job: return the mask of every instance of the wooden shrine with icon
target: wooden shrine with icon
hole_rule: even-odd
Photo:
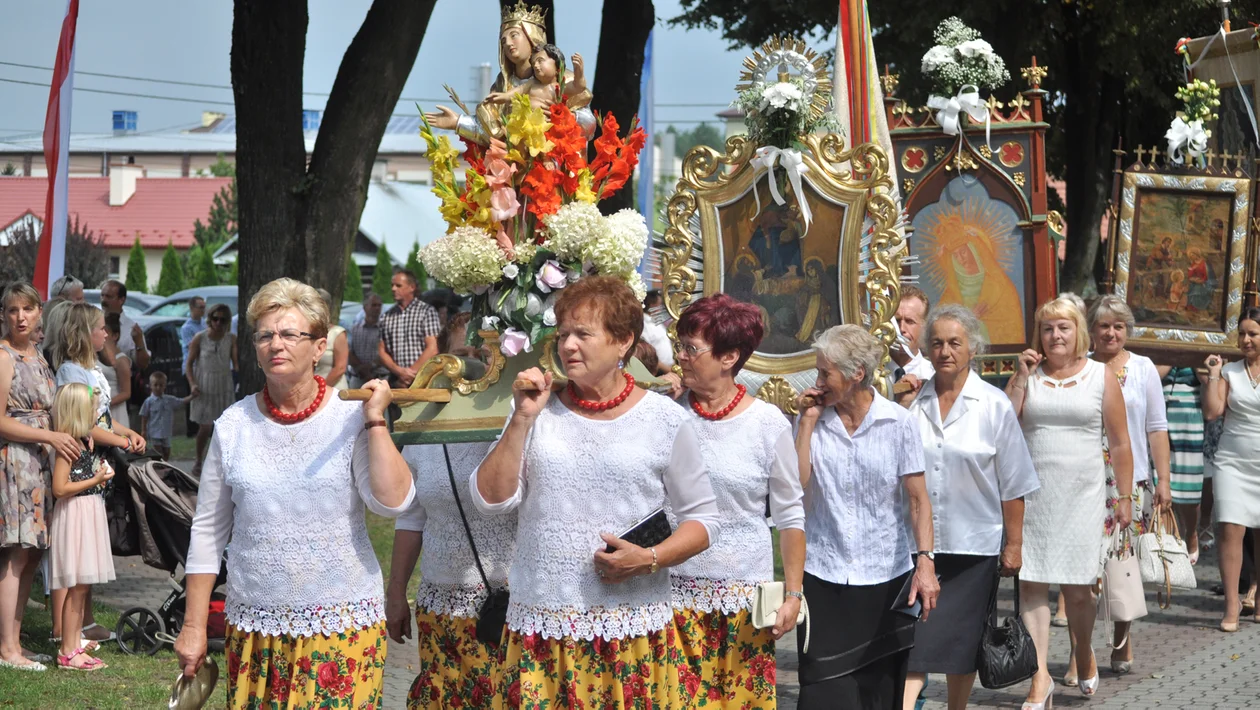
[[[1003,102],[996,94],[980,101],[977,92],[966,94],[939,103],[934,95],[930,106],[916,107],[895,96],[899,76],[884,74],[886,112],[907,220],[908,262],[901,272],[925,292],[933,304],[962,304],[975,312],[987,332],[990,353],[978,358],[984,377],[1006,377],[1017,370],[1016,356],[1030,343],[1036,306],[1057,294],[1057,249],[1050,223],[1058,216],[1048,211],[1045,143],[1048,124],[1042,119],[1046,93],[1039,87],[1048,70],[1033,58],[1020,72],[1028,88]],[[962,112],[946,105],[962,98]]]

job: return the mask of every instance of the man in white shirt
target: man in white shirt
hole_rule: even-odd
[[[934,375],[934,369],[931,364],[923,355],[920,349],[920,336],[931,307],[929,298],[921,289],[909,284],[901,286],[901,298],[895,316],[903,341],[890,350],[890,355],[900,371],[898,379],[910,383],[915,391],[926,381]]]
[[[120,319],[120,335],[118,346],[120,350],[128,354],[138,371],[143,371],[149,366],[150,356],[144,341],[144,335],[140,326],[127,316],[123,309],[127,299],[127,287],[122,283],[113,279],[104,281],[100,286],[101,309],[106,313],[117,313]]]

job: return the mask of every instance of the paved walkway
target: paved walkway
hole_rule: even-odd
[[[1082,697],[1077,689],[1063,687],[1061,683],[1068,655],[1067,629],[1052,628],[1050,662],[1051,670],[1059,687],[1054,707],[1104,709],[1187,708],[1210,710],[1241,710],[1260,707],[1260,625],[1244,618],[1239,633],[1225,634],[1216,629],[1224,601],[1207,590],[1219,582],[1214,554],[1207,554],[1196,568],[1199,590],[1174,593],[1172,607],[1160,611],[1153,592],[1147,595],[1150,615],[1134,624],[1133,633],[1136,655],[1132,673],[1120,677],[1110,672],[1106,637],[1100,627],[1095,629],[1094,642],[1101,671],[1101,687],[1092,701]],[[114,559],[118,581],[95,588],[95,600],[121,610],[138,604],[156,608],[171,591],[169,576],[144,565],[138,557]],[[403,647],[390,641],[385,684],[386,710],[404,709],[406,694],[416,673],[416,648],[414,640]],[[795,708],[798,689],[795,637],[790,634],[778,644],[778,689],[782,709]],[[1024,684],[998,691],[984,690],[977,682],[970,705],[985,708],[1019,708],[1028,687]],[[931,676],[927,692],[926,710],[945,709],[945,677]],[[1001,613],[1010,614],[1013,604],[1010,582],[1005,583],[1000,601]],[[164,652],[155,659],[175,665],[171,653]]]

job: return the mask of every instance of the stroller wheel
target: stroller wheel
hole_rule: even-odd
[[[153,655],[162,648],[163,642],[157,638],[157,634],[165,632],[165,626],[161,618],[153,611],[145,607],[133,607],[120,615],[116,630],[118,645],[123,652],[129,655]]]

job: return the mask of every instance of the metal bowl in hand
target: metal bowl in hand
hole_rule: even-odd
[[[202,665],[192,678],[181,674],[172,687],[168,705],[171,710],[199,710],[204,707],[214,690],[219,676],[219,669],[213,657],[207,655]]]

